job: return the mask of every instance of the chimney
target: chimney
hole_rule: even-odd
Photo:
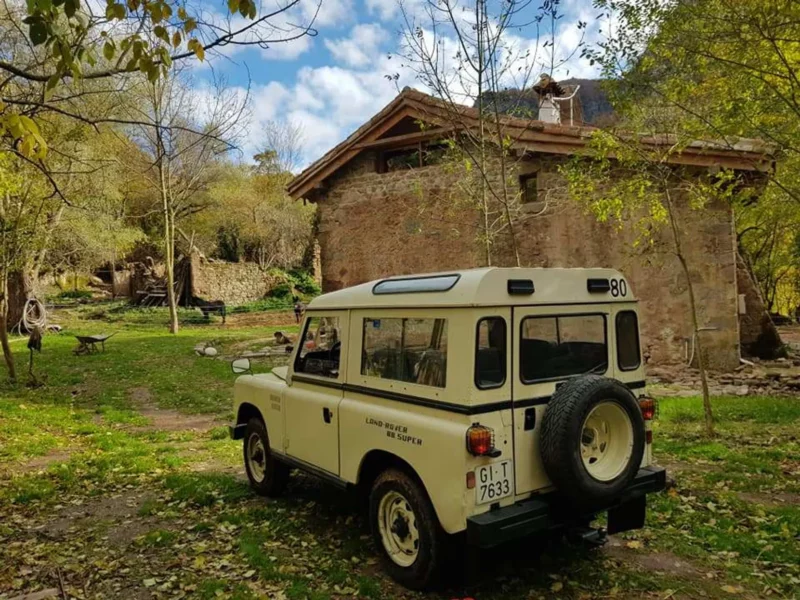
[[[572,89],[570,94],[566,95],[566,90],[557,82],[547,75],[542,74],[538,83],[533,88],[539,96],[539,106],[538,119],[544,122],[556,124],[562,124],[562,111],[564,111],[564,119],[571,126],[582,120],[582,112],[580,103],[577,97],[577,93],[581,86],[579,85]]]
[[[538,95],[539,99],[539,104],[538,119],[544,122],[557,124],[561,124],[561,109],[553,99],[558,96],[563,95],[564,91],[558,83],[547,74],[542,74],[538,83],[532,87]]]

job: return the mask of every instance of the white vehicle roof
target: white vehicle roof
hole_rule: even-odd
[[[635,301],[635,297],[623,275],[615,269],[591,268],[509,268],[490,267],[473,269],[414,275],[404,275],[377,280],[321,295],[309,303],[308,310],[324,310],[360,308],[513,306],[518,305],[554,305]]]

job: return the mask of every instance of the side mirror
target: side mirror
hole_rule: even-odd
[[[239,358],[232,361],[231,366],[233,373],[236,374],[251,373],[251,364],[249,358]]]

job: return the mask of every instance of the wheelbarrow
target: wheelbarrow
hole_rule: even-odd
[[[111,334],[101,334],[85,336],[75,335],[80,344],[74,350],[75,355],[89,354],[99,352],[97,347],[98,343],[104,353],[105,349],[104,342],[117,333],[116,332]]]

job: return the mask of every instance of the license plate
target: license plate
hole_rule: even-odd
[[[476,470],[476,500],[477,504],[483,504],[496,501],[511,495],[513,491],[512,478],[512,461],[509,460],[478,467]]]

